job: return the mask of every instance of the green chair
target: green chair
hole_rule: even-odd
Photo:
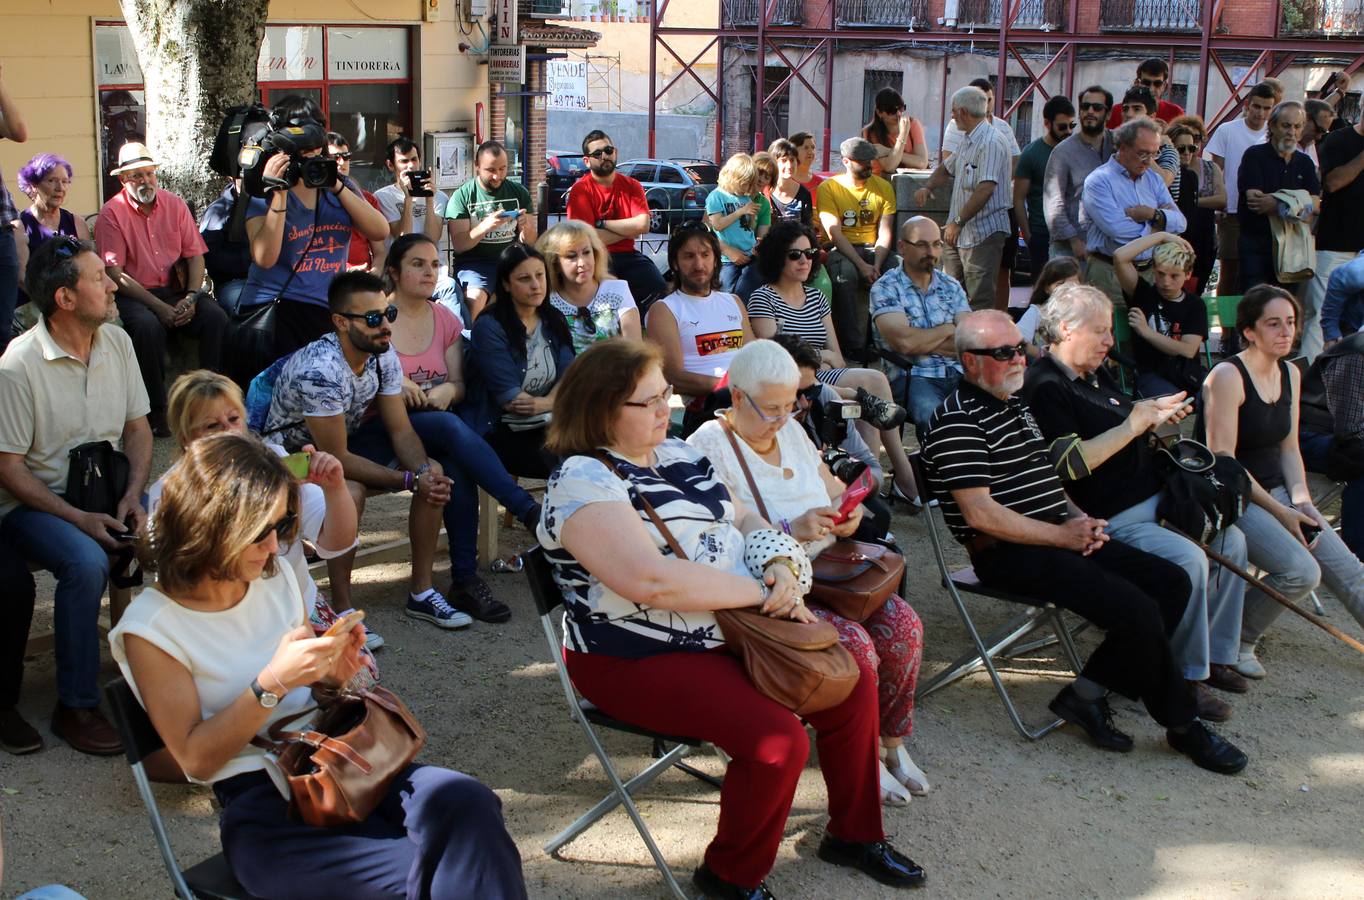
[[[1112,330],[1115,346],[1120,352],[1129,353],[1132,341],[1132,330],[1125,312],[1119,312],[1115,308],[1112,323]],[[1129,395],[1135,395],[1135,372],[1129,387],[1126,367],[1115,361],[1120,389]]]

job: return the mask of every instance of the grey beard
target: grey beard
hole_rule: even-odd
[[[157,189],[149,185],[138,185],[133,188],[134,195],[139,202],[143,204],[151,204],[156,197]]]
[[[1275,147],[1279,153],[1287,153],[1297,148],[1297,142],[1290,137],[1286,137],[1276,142]]]

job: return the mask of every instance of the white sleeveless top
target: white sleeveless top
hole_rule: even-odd
[[[740,301],[732,294],[716,291],[703,298],[676,291],[659,299],[672,313],[677,323],[683,357],[683,368],[689,373],[720,378],[726,374],[733,355],[743,346],[744,338]]]

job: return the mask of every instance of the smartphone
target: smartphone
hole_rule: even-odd
[[[522,210],[518,208],[516,209],[508,210],[504,210],[499,214],[505,218],[517,218],[522,214]]]
[[[1178,406],[1165,415],[1165,417],[1161,420],[1161,424],[1171,421],[1174,417],[1182,411],[1186,410],[1195,405],[1196,397],[1188,397]]]
[[[364,610],[350,610],[339,617],[324,633],[323,637],[334,637],[350,631],[365,618]]]
[[[862,501],[869,495],[872,489],[870,471],[866,470],[845,490],[840,499],[838,512],[834,519],[835,524],[839,524],[845,521]]]
[[[1301,524],[1300,527],[1303,537],[1309,547],[1314,547],[1322,531],[1321,525],[1314,524]]]
[[[284,456],[281,461],[294,477],[300,480],[305,480],[309,475],[311,453],[301,451]]]
[[[130,528],[122,532],[109,532],[115,540],[125,542],[136,542],[140,540],[140,536],[136,530]]]

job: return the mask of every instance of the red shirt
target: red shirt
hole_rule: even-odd
[[[1180,106],[1162,98],[1158,103],[1155,118],[1167,123],[1180,116],[1184,115],[1184,109]],[[1120,97],[1118,102],[1113,109],[1107,124],[1108,129],[1118,128],[1122,123],[1122,114]]]
[[[367,269],[371,263],[371,257],[369,241],[358,228],[353,226],[349,246],[347,264],[348,269]],[[381,210],[375,195],[368,191],[362,189],[363,196],[375,210]]]
[[[594,224],[598,220],[613,220],[626,219],[648,213],[648,206],[643,189],[639,182],[631,177],[616,173],[610,186],[603,186],[588,172],[572,185],[567,196],[567,218]],[[606,246],[608,252],[629,252],[635,249],[635,240],[626,238]]]
[[[149,213],[143,213],[123,189],[103,205],[96,223],[95,238],[101,258],[106,266],[121,266],[128,276],[146,289],[166,287],[170,282],[172,269],[178,261],[206,254],[207,248],[185,202],[176,195],[160,188]]]

